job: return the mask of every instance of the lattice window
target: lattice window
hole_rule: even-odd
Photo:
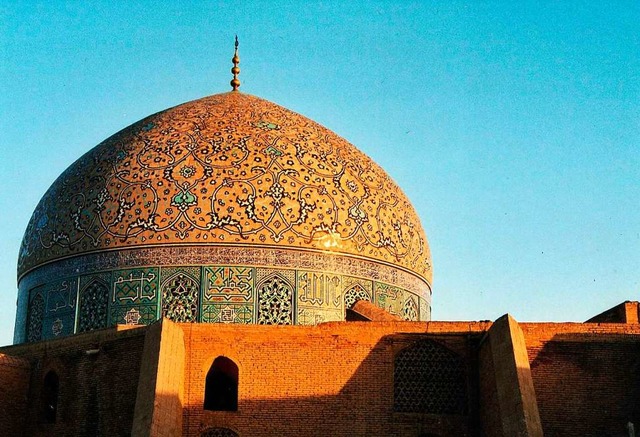
[[[31,301],[28,315],[27,338],[29,342],[33,342],[40,341],[42,338],[43,321],[45,308],[45,303],[42,294],[38,293]]]
[[[356,302],[360,300],[371,301],[370,295],[363,287],[357,284],[351,288],[347,291],[346,291],[344,295],[344,299],[345,309],[351,309]]]
[[[78,329],[79,332],[84,332],[102,328],[107,326],[107,305],[109,290],[106,284],[96,279],[83,289],[80,296],[80,309]]]
[[[418,321],[418,307],[416,303],[414,298],[410,296],[406,300],[403,306],[402,313],[402,319],[409,321]]]
[[[445,347],[431,340],[421,340],[399,352],[394,361],[394,410],[400,412],[428,413],[433,414],[465,414],[467,404],[465,367],[460,357]]]
[[[205,410],[226,411],[237,411],[238,405],[238,392],[239,370],[236,364],[228,358],[223,356],[218,356],[213,362],[206,376],[204,401],[203,406]]]
[[[280,277],[276,275],[269,278],[262,283],[258,290],[259,301],[258,304],[258,324],[277,325],[287,325],[292,324],[292,302],[293,290],[290,284]]]
[[[199,282],[188,275],[183,273],[177,273],[165,281],[162,286],[163,296],[163,316],[177,322],[197,322],[198,308]]]
[[[210,428],[205,430],[201,432],[201,437],[238,437],[237,433],[227,428]]]

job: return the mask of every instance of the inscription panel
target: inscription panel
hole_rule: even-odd
[[[150,324],[163,316],[179,322],[259,324],[292,324],[309,325],[345,319],[345,311],[358,300],[369,300],[389,312],[406,320],[428,320],[430,316],[430,302],[409,291],[396,286],[353,276],[307,269],[279,269],[250,266],[226,265],[181,265],[172,266],[131,268],[100,272],[62,279],[54,278],[30,290],[23,335],[25,340],[34,341],[98,329],[117,324]]]
[[[111,285],[110,312],[110,324],[141,324],[148,325],[158,319],[158,297],[159,269],[154,267],[147,268],[116,270],[113,274],[113,281]]]

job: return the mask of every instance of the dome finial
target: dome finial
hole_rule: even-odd
[[[230,83],[233,91],[237,91],[240,85],[240,82],[238,78],[238,74],[240,73],[240,69],[238,66],[239,62],[238,51],[238,38],[236,34],[235,39],[235,50],[234,55],[232,61],[234,65],[231,70],[233,74],[233,78]]]

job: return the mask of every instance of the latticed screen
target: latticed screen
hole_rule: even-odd
[[[199,282],[188,275],[182,273],[178,273],[166,281],[163,285],[163,316],[168,318],[176,322],[196,322],[199,304],[198,303]]]
[[[258,313],[258,324],[275,325],[288,325],[292,324],[292,305],[293,287],[285,280],[276,275],[275,275],[261,283],[259,290]]]
[[[351,288],[346,292],[344,296],[345,308],[350,309],[354,306],[356,302],[360,300],[371,301],[371,298],[368,292],[361,286],[357,284]]]
[[[231,430],[227,428],[209,428],[201,433],[201,437],[238,437],[238,434]]]
[[[466,381],[464,364],[458,356],[447,348],[432,340],[421,340],[399,352],[394,361],[394,410],[400,412],[440,414],[464,414],[466,410]]]
[[[80,308],[79,315],[78,332],[85,332],[106,327],[107,325],[107,311],[109,291],[107,284],[102,281],[94,280],[80,292]]]

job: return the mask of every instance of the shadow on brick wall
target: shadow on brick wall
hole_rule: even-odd
[[[394,334],[380,339],[341,389],[336,394],[320,396],[254,399],[243,398],[241,386],[238,411],[204,411],[202,403],[185,406],[183,421],[184,435],[197,436],[205,429],[213,427],[225,427],[245,436],[358,436],[362,435],[381,436],[478,436],[477,399],[477,347],[480,335]],[[432,339],[444,345],[462,357],[465,363],[468,400],[466,414],[457,415],[453,414],[446,415],[394,412],[394,374],[393,359],[396,353],[419,339]],[[314,362],[311,358],[308,365],[326,368],[326,378],[331,378],[333,362]],[[275,387],[277,392],[278,380],[271,379],[261,382]],[[349,358],[340,354],[340,350],[336,349],[335,360]],[[304,375],[290,375],[282,374],[282,378],[292,377],[304,379]]]
[[[528,352],[531,362],[531,370],[541,419],[545,436],[555,436],[574,435],[600,437],[611,436],[629,437],[627,423],[632,422],[637,431],[640,427],[640,338],[636,336],[614,335],[575,334],[557,334],[540,348],[530,348]]]

